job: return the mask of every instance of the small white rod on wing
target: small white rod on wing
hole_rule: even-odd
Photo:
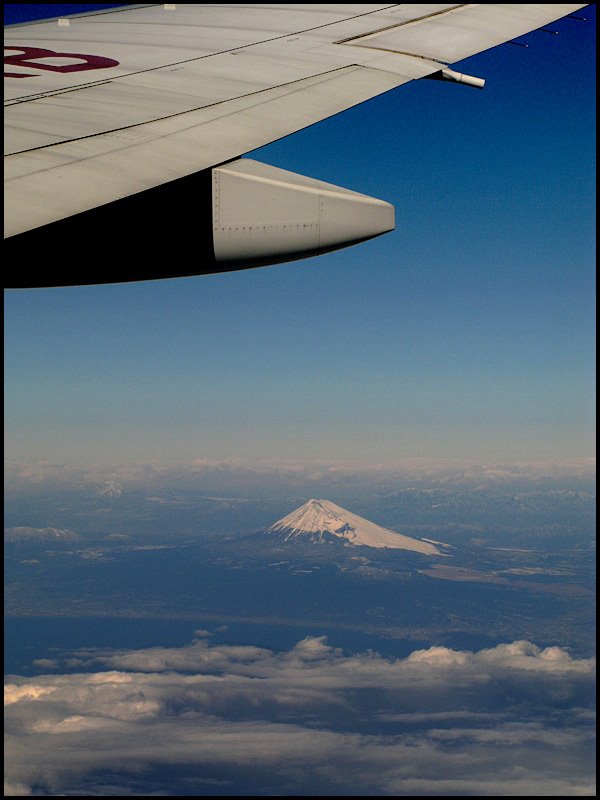
[[[480,78],[457,72],[449,68],[446,68],[425,77],[432,79],[441,80],[445,80],[460,83],[478,88],[484,88],[485,83],[485,79]]]

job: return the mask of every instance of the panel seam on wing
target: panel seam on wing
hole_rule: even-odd
[[[416,17],[386,26],[379,29],[343,39],[335,42],[335,44],[352,44],[353,42],[367,38],[371,36],[376,36],[381,33],[402,27],[421,22],[428,19],[439,16],[447,15],[460,9],[462,9],[478,4],[457,4],[457,5],[438,11],[427,14],[420,17]]]
[[[191,63],[229,53],[234,53],[254,47],[258,45],[271,43],[291,37],[289,32],[274,37],[199,56],[167,64],[147,68],[126,73],[115,77],[115,81],[141,74]],[[295,31],[293,35],[298,36],[336,25],[340,25],[364,17],[384,12],[397,7],[397,3],[384,8],[378,8],[377,10],[355,15],[339,20],[299,31]],[[33,96],[28,95],[13,99],[15,104],[29,102],[45,97],[51,97],[55,94],[62,94],[62,89],[56,92],[38,93]],[[107,83],[109,81],[101,80],[97,84]],[[95,82],[85,85],[94,86]],[[6,37],[5,41],[10,41],[10,37]],[[81,87],[67,87],[77,89]],[[377,31],[362,35],[365,36]],[[361,37],[352,37],[356,39]]]
[[[62,145],[78,142],[126,131],[193,113],[220,106],[225,104],[292,86],[309,80],[314,82],[309,85],[314,86],[327,82],[333,74],[365,68],[361,65],[355,64],[336,68],[305,78],[250,92],[244,95],[240,95],[216,102],[181,111],[161,117],[157,117],[128,125],[83,136],[74,137],[24,150],[6,153],[5,158],[46,150]],[[292,94],[296,91],[301,91],[306,88],[306,84],[283,94]],[[254,106],[249,106],[243,110],[259,106],[263,102],[259,102]],[[229,115],[226,114],[216,119],[221,119]],[[240,111],[229,112],[234,115]],[[321,81],[315,79],[323,77]],[[207,122],[211,122],[216,118],[213,118]]]

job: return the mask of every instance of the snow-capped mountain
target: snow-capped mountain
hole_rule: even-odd
[[[339,506],[331,501],[320,499],[311,499],[294,511],[276,522],[268,529],[266,533],[280,535],[287,541],[298,539],[320,542],[332,537],[337,537],[352,545],[376,548],[389,548],[409,550],[427,555],[441,555],[440,550],[431,543],[404,535],[382,527]]]
[[[18,543],[54,543],[73,542],[81,540],[81,536],[71,530],[52,528],[54,527],[37,528],[26,526],[7,528],[4,529],[4,538],[5,542]]]

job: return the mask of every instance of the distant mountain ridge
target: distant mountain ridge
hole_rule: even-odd
[[[59,529],[51,527],[38,528],[26,526],[7,528],[4,529],[4,541],[12,543],[51,543],[74,542],[79,541],[83,538],[78,534],[72,531],[65,529]]]
[[[441,551],[430,542],[413,538],[382,527],[341,507],[330,501],[322,499],[311,499],[291,513],[277,521],[265,533],[283,536],[284,541],[301,540],[316,542],[323,542],[333,536],[351,545],[378,548],[402,549],[433,556],[442,555]]]

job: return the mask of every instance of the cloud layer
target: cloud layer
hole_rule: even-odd
[[[593,795],[593,715],[590,709],[595,663],[588,659],[575,659],[558,647],[542,649],[524,640],[473,653],[438,647],[417,651],[403,659],[389,659],[372,652],[348,654],[329,646],[325,637],[308,637],[284,653],[251,646],[212,645],[202,638],[183,648],[152,648],[134,651],[81,651],[65,661],[62,668],[78,671],[32,678],[10,677],[5,690],[8,794],[149,795],[177,796],[302,795]]]

